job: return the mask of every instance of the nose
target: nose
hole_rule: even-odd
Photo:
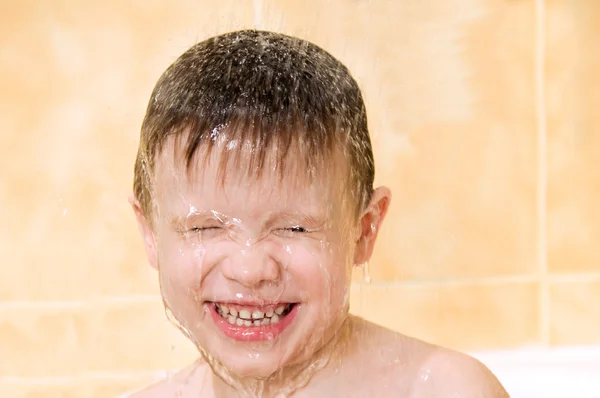
[[[260,245],[239,249],[225,259],[222,264],[222,272],[225,278],[239,283],[248,287],[256,287],[263,283],[278,281],[280,274],[280,263],[272,256]]]

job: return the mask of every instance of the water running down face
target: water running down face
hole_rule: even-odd
[[[172,139],[157,159],[154,189],[156,214],[152,225],[143,226],[145,238],[151,261],[159,270],[161,289],[166,305],[179,324],[205,354],[237,376],[265,378],[287,366],[309,362],[314,353],[330,340],[347,317],[350,279],[355,257],[365,255],[354,250],[361,233],[359,224],[345,198],[339,195],[344,182],[343,171],[333,166],[314,181],[303,178],[290,159],[287,171],[290,177],[278,180],[272,167],[267,167],[259,179],[250,179],[232,165],[223,184],[218,177],[217,167],[220,148],[212,152],[206,168],[187,175],[184,167],[174,160],[175,143]]]

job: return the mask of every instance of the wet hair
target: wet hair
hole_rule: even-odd
[[[355,210],[359,211],[368,203],[373,190],[374,162],[364,102],[359,87],[346,67],[326,51],[312,43],[279,33],[253,30],[243,30],[213,37],[194,45],[171,64],[159,79],[151,95],[143,123],[134,173],[134,194],[148,218],[152,213],[153,176],[156,157],[163,149],[168,138],[174,136],[189,175],[201,153],[205,160],[219,141],[224,139],[234,145],[226,145],[219,158],[219,170],[224,182],[226,165],[232,160],[239,164],[243,148],[251,148],[243,169],[251,176],[260,176],[271,153],[276,152],[276,168],[283,177],[287,157],[291,156],[302,164],[301,170],[311,175],[328,171],[340,152],[346,160],[347,185]]]

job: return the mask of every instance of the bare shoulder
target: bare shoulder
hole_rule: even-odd
[[[485,365],[471,356],[451,350],[433,346],[427,359],[423,362],[421,372],[428,376],[419,386],[420,394],[435,397],[457,396],[467,398],[508,398],[509,396],[499,381]]]
[[[211,388],[208,365],[204,363],[198,362],[160,381],[150,385],[132,393],[123,395],[119,398],[141,398],[188,397],[195,397],[208,395]]]
[[[508,395],[497,379],[485,365],[468,355],[434,345],[393,331],[355,317],[355,329],[361,337],[362,350],[360,357],[362,372],[366,376],[380,381],[379,386],[385,386],[385,391],[379,391],[386,396],[423,397],[500,398],[507,398]]]

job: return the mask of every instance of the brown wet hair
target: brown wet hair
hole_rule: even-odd
[[[195,167],[200,156],[205,163],[218,141],[225,140],[236,145],[225,145],[219,157],[219,173],[223,183],[226,178],[226,166],[232,161],[250,177],[259,177],[264,170],[267,158],[275,149],[276,163],[280,178],[284,177],[287,156],[301,161],[307,176],[323,175],[340,152],[347,163],[347,190],[357,213],[366,206],[373,191],[374,162],[364,102],[359,87],[343,64],[321,48],[307,41],[274,32],[244,30],[213,37],[196,44],[180,56],[161,76],[152,93],[143,122],[134,173],[134,194],[146,216],[152,218],[153,177],[156,157],[163,149],[168,138],[174,137],[180,150],[175,153],[185,165],[188,175]],[[240,164],[242,151],[251,155],[242,157],[247,164]]]

